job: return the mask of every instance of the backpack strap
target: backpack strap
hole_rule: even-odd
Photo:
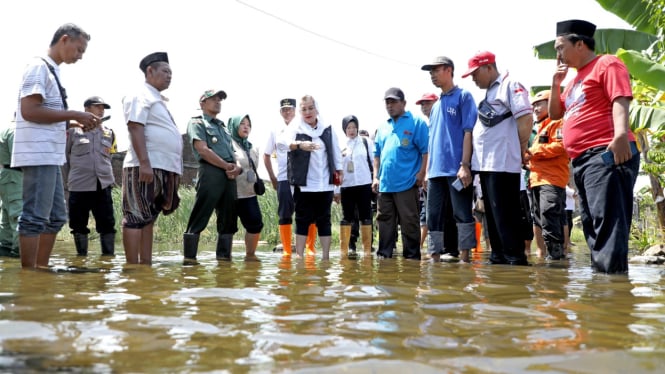
[[[367,156],[367,160],[370,172],[373,176],[373,165],[370,158],[369,152],[367,139],[365,137],[361,136],[361,138],[365,147]]]
[[[56,73],[54,67],[50,64],[43,58],[41,58],[47,66],[49,70],[54,77],[58,87],[61,97],[62,102],[63,104],[64,110],[68,110],[68,105],[66,100],[67,98],[66,90],[62,86]]]

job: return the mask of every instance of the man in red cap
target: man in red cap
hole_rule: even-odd
[[[433,93],[425,93],[420,99],[416,101],[416,105],[420,105],[422,113],[429,119],[430,117],[431,109],[434,104],[439,98],[437,94]]]
[[[422,249],[428,234],[428,229],[426,219],[427,215],[426,210],[426,204],[427,194],[426,189],[421,187],[419,190],[419,202],[420,220],[421,236],[420,245]],[[420,105],[423,115],[425,115],[428,120],[428,125],[432,107],[439,98],[437,94],[433,93],[425,93],[420,99],[416,101],[416,105]],[[447,237],[452,237],[452,235],[448,235]],[[450,214],[452,217],[452,210]],[[456,230],[455,232],[455,239],[456,237]]]
[[[468,69],[461,77],[472,76],[473,80],[479,88],[486,89],[486,97],[478,106],[478,116],[481,123],[473,128],[473,146],[472,169],[478,171],[485,204],[485,210],[491,247],[490,263],[521,265],[527,265],[524,240],[521,228],[520,191],[521,171],[532,127],[532,112],[528,92],[522,84],[512,79],[507,72],[502,74],[498,71],[493,53],[485,51],[476,54],[468,61]]]
[[[558,66],[553,76],[549,106],[549,114],[552,119],[563,119],[563,139],[565,148],[572,160],[573,172],[579,195],[583,230],[591,253],[592,267],[597,271],[609,273],[626,273],[628,269],[627,255],[633,203],[633,189],[638,174],[640,158],[635,139],[629,124],[629,107],[632,95],[629,73],[625,65],[616,56],[610,55],[595,56],[594,24],[581,20],[568,20],[557,23],[555,44]],[[576,76],[560,95],[561,86],[570,66],[577,70]]]

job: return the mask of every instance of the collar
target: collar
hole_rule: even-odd
[[[163,96],[156,88],[147,82],[144,82],[144,85],[150,93],[152,97],[156,100],[163,101],[169,101],[167,97]]]

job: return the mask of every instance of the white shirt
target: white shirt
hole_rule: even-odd
[[[368,162],[368,149],[369,155],[374,155],[374,146],[372,140],[366,139],[368,145],[367,150],[360,135],[352,139],[347,139],[346,145],[342,152],[343,159],[342,168],[344,175],[343,182],[341,187],[348,187],[372,184],[372,174],[370,171]],[[353,164],[353,171],[349,171],[349,163]],[[373,156],[369,157],[371,163],[373,160]]]
[[[472,169],[476,171],[486,171],[519,173],[522,165],[521,150],[516,119],[526,115],[531,115],[532,111],[528,91],[519,83],[508,78],[508,72],[493,82],[487,90],[486,97],[488,102],[500,116],[508,111],[512,111],[512,116],[492,127],[488,127],[479,122],[474,126],[473,135]]]
[[[286,143],[283,141],[279,143],[280,138],[291,136],[288,131],[288,125],[284,124],[279,130],[275,129],[271,131],[264,147],[264,154],[276,158],[277,162],[277,176],[276,174],[277,181],[285,181],[288,179],[287,172],[287,154],[289,150],[288,145],[289,138]],[[292,119],[291,123],[294,123]]]
[[[145,83],[135,96],[130,96],[123,98],[123,106],[125,123],[132,122],[143,124],[147,151],[152,168],[173,172],[182,175],[182,137],[159,91],[148,83]],[[129,147],[122,167],[136,167],[141,165],[130,140]]]
[[[66,160],[65,156],[66,136],[66,121],[47,124],[30,122],[23,118],[21,112],[21,99],[36,94],[40,95],[43,100],[42,107],[54,110],[64,110],[62,99],[55,77],[51,73],[48,67],[41,58],[35,57],[29,63],[25,69],[19,93],[19,98],[16,111],[16,128],[11,163],[12,167],[47,165],[63,165]],[[56,74],[60,76],[59,66],[47,55],[44,59],[53,67]]]
[[[575,199],[574,195],[576,191],[572,188],[567,185],[566,186],[566,205],[565,210],[575,210]]]
[[[330,171],[329,171],[326,147],[320,137],[323,132],[329,125],[324,124],[320,118],[317,118],[318,124],[314,129],[308,124],[303,121],[300,116],[292,121],[285,136],[278,138],[278,147],[288,147],[295,139],[297,133],[304,134],[311,137],[313,143],[319,145],[318,149],[310,152],[310,157],[306,182],[306,186],[301,186],[300,190],[304,192],[321,192],[334,190],[334,185],[329,182]],[[342,158],[338,140],[335,132],[331,129],[333,163],[336,170],[342,170]]]

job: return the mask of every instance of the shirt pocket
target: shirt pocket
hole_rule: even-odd
[[[112,143],[112,139],[109,137],[102,137],[101,142],[101,146],[100,153],[106,158],[110,158],[111,156],[111,150],[113,145]]]
[[[227,161],[234,159],[232,148],[232,146],[228,140],[227,135],[220,132],[224,129],[217,129],[210,126],[206,126],[206,140],[208,147],[215,152],[218,156]]]
[[[76,137],[73,141],[71,149],[71,155],[74,157],[81,157],[90,154],[92,146],[91,140],[86,137]]]

